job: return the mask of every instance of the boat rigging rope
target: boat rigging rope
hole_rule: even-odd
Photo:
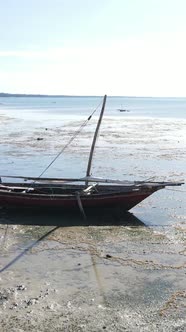
[[[61,150],[54,158],[49,164],[42,172],[38,177],[37,179],[41,178],[42,176],[51,166],[60,156],[65,150],[79,134],[82,130],[87,124],[90,120],[94,114],[100,106],[102,102],[102,99],[96,108],[89,116],[80,126],[74,134],[66,144]],[[38,180],[34,180],[33,184],[34,183]]]
[[[186,190],[173,189],[169,188],[164,188],[167,190],[181,192],[186,192]]]

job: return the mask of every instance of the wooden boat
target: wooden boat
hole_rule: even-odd
[[[99,129],[102,119],[105,107],[106,100],[106,96],[104,96],[102,108],[93,139],[87,169],[86,176],[82,178],[46,178],[42,177],[43,173],[38,178],[19,176],[0,176],[1,180],[0,187],[0,206],[7,208],[21,208],[57,209],[68,210],[70,211],[79,209],[85,218],[85,210],[91,208],[119,208],[126,212],[155,192],[167,186],[178,186],[182,184],[181,182],[143,182],[138,181],[134,182],[109,179],[96,178],[91,176],[91,167],[94,150]],[[3,180],[8,178],[8,182]],[[46,168],[48,169],[52,163]],[[10,182],[17,180],[17,182]]]

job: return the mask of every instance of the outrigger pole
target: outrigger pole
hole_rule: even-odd
[[[97,125],[94,135],[91,148],[89,156],[88,164],[86,173],[86,177],[90,177],[90,173],[92,162],[94,150],[97,138],[97,137],[101,123],[105,107],[107,96],[106,94],[103,99],[102,109],[101,110],[99,119]],[[85,186],[88,186],[88,182],[90,181],[86,180],[85,182]]]

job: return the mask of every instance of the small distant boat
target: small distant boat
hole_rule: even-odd
[[[45,178],[41,176],[37,177],[13,176],[0,175],[0,206],[6,208],[17,208],[21,209],[25,208],[50,209],[56,210],[57,209],[72,211],[80,210],[85,217],[86,209],[93,208],[119,208],[126,212],[155,192],[168,186],[179,186],[184,183],[178,182],[153,182],[133,181],[135,182],[110,179],[105,179],[91,176],[91,169],[93,154],[99,129],[101,124],[107,97],[105,94],[103,101],[101,112],[94,135],[90,152],[86,174],[86,176],[82,178]],[[16,182],[10,182],[16,180]]]
[[[129,112],[131,111],[126,109],[120,108],[117,110],[120,112]]]
[[[122,104],[121,103],[121,107],[117,109],[119,112],[130,112],[130,110],[129,110],[125,108],[124,109]]]

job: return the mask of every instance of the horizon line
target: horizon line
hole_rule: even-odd
[[[57,98],[62,97],[90,97],[99,98],[104,96],[102,95],[88,95],[64,94],[53,94],[29,93],[14,93],[0,92],[0,97],[53,97]],[[107,95],[108,99],[109,97],[118,98],[122,97],[127,98],[186,98],[186,96],[147,96],[138,96],[132,95],[134,96],[120,95]]]

